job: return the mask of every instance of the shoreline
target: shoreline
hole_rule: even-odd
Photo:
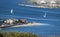
[[[55,6],[51,6],[47,5],[43,6],[45,5],[33,5],[23,4],[19,4],[17,5],[29,7],[41,8],[60,8],[60,5],[59,7]]]

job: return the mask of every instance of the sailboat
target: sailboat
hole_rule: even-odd
[[[43,23],[31,22],[30,22],[25,19],[5,19],[7,20],[0,21],[1,22],[2,22],[0,25],[0,29],[3,28],[9,28],[14,27],[12,28],[17,27],[22,27],[33,26],[41,26],[48,25],[50,24]]]
[[[21,27],[32,26],[37,26],[42,25],[40,26],[44,25],[48,25],[46,24],[34,22],[25,22],[28,21],[24,19],[20,20],[16,19],[18,20],[14,19],[6,19],[8,20],[4,20],[4,21],[0,26],[0,28],[4,28],[11,27]]]
[[[11,15],[13,13],[13,9],[11,9],[10,13],[11,11]]]
[[[46,18],[47,14],[46,16],[46,11],[43,17]]]

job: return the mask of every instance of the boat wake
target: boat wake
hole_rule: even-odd
[[[40,23],[29,23],[27,24],[20,25],[12,26],[13,27],[22,27],[33,26],[48,26],[50,24]]]

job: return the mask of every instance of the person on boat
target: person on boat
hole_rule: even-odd
[[[20,19],[19,22],[23,24],[29,23],[25,20],[27,19]]]

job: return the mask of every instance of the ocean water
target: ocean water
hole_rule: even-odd
[[[36,26],[25,27],[11,28],[5,28],[1,30],[0,31],[1,32],[9,32],[13,31],[20,32],[30,32],[40,35],[60,35],[60,8],[39,8],[29,7],[17,5],[20,3],[28,1],[26,0],[0,0],[0,18],[4,19],[5,18],[16,18],[14,19],[26,18],[28,21],[40,23],[48,24],[49,25]],[[12,10],[10,9],[13,9],[13,13],[9,12]],[[46,14],[45,15],[45,13],[46,13]],[[44,16],[45,16],[45,17],[44,18]]]

